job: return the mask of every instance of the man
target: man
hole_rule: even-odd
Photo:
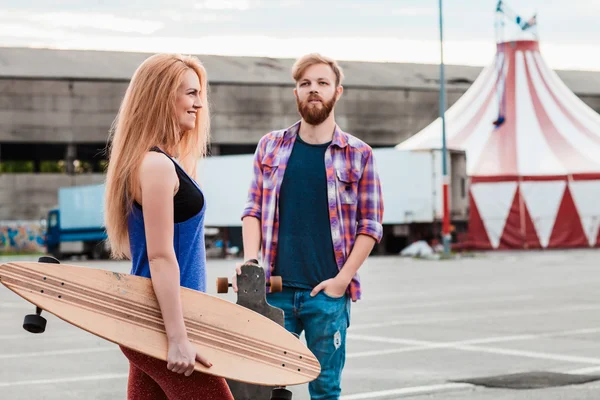
[[[292,72],[296,85],[294,92],[298,109],[302,119],[287,129],[270,132],[259,141],[254,160],[254,172],[245,209],[242,214],[244,257],[245,261],[258,263],[260,248],[267,278],[271,275],[281,275],[284,287],[282,292],[268,294],[268,303],[284,310],[286,329],[299,335],[304,331],[308,346],[321,363],[322,371],[319,378],[309,384],[311,400],[338,399],[341,392],[340,382],[345,360],[346,331],[350,324],[350,302],[359,300],[361,293],[357,272],[372,250],[375,243],[381,241],[383,206],[381,188],[371,148],[364,142],[342,131],[335,122],[334,107],[342,94],[343,72],[335,61],[317,54],[308,54],[295,62]]]

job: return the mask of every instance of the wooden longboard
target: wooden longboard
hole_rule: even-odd
[[[159,359],[166,360],[167,352],[167,341],[161,314],[150,279],[132,275],[72,265],[34,262],[11,262],[0,265],[0,282],[9,289],[33,304],[69,323],[107,340]],[[197,362],[195,369],[202,372],[245,383],[272,386],[286,386],[306,383],[316,379],[321,369],[318,360],[303,343],[277,323],[249,309],[223,299],[182,287],[181,296],[184,317],[189,339],[203,356],[214,365],[209,369]]]

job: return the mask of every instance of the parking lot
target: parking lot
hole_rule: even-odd
[[[371,257],[360,271],[363,282],[364,299],[352,305],[352,317],[347,349],[348,357],[343,380],[343,400],[420,398],[429,399],[562,399],[597,399],[600,395],[600,382],[593,382],[556,387],[553,378],[546,382],[547,388],[529,389],[492,388],[463,382],[475,378],[536,372],[542,373],[600,374],[600,270],[597,251],[589,250],[487,253],[447,261],[432,261],[391,257]],[[128,363],[115,345],[76,328],[46,313],[48,326],[45,334],[33,335],[25,332],[21,326],[24,315],[34,311],[34,307],[0,285],[0,398],[5,399],[125,399]],[[217,276],[232,275],[236,260],[209,260],[208,275],[211,284]],[[130,269],[125,262],[93,262],[73,260],[68,263],[125,272]],[[310,399],[304,385],[293,388],[295,400]],[[219,295],[235,302],[235,294]],[[217,295],[215,285],[209,285],[209,293]],[[527,384],[527,378],[521,377],[522,384]]]

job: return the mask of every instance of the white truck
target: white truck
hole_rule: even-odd
[[[47,221],[46,243],[47,252],[59,260],[69,256],[79,256],[84,255],[92,259],[108,259],[110,250],[106,241],[107,237],[104,225],[103,216],[104,184],[89,185],[68,187],[61,187],[58,191],[58,206],[48,212]]]
[[[375,162],[381,180],[384,202],[384,239],[376,252],[397,254],[406,246],[416,240],[441,239],[441,226],[443,215],[441,151],[435,150],[420,151],[400,150],[393,148],[379,148],[373,150]],[[227,237],[238,236],[236,245],[240,245],[241,214],[244,207],[253,169],[253,155],[230,155],[209,157],[200,163],[198,171],[198,179],[206,197],[207,209],[205,220],[206,226],[221,229]],[[450,177],[450,207],[451,223],[455,233],[466,231],[469,213],[468,180],[466,169],[466,156],[464,151],[450,151],[448,159],[448,173]],[[237,232],[233,236],[229,231]]]

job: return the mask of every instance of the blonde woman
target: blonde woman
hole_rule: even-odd
[[[234,399],[224,379],[193,371],[196,360],[210,369],[210,360],[205,359],[188,340],[180,300],[180,286],[204,292],[206,286],[205,265],[204,220],[205,207],[204,196],[195,180],[196,162],[205,155],[209,136],[209,111],[207,105],[207,79],[205,70],[197,58],[168,54],[158,54],[150,57],[142,63],[134,74],[125,95],[113,127],[105,194],[105,223],[114,259],[132,259],[132,274],[150,278],[161,309],[168,341],[168,362],[164,362],[122,347],[123,352],[130,362],[128,389],[128,399]]]

